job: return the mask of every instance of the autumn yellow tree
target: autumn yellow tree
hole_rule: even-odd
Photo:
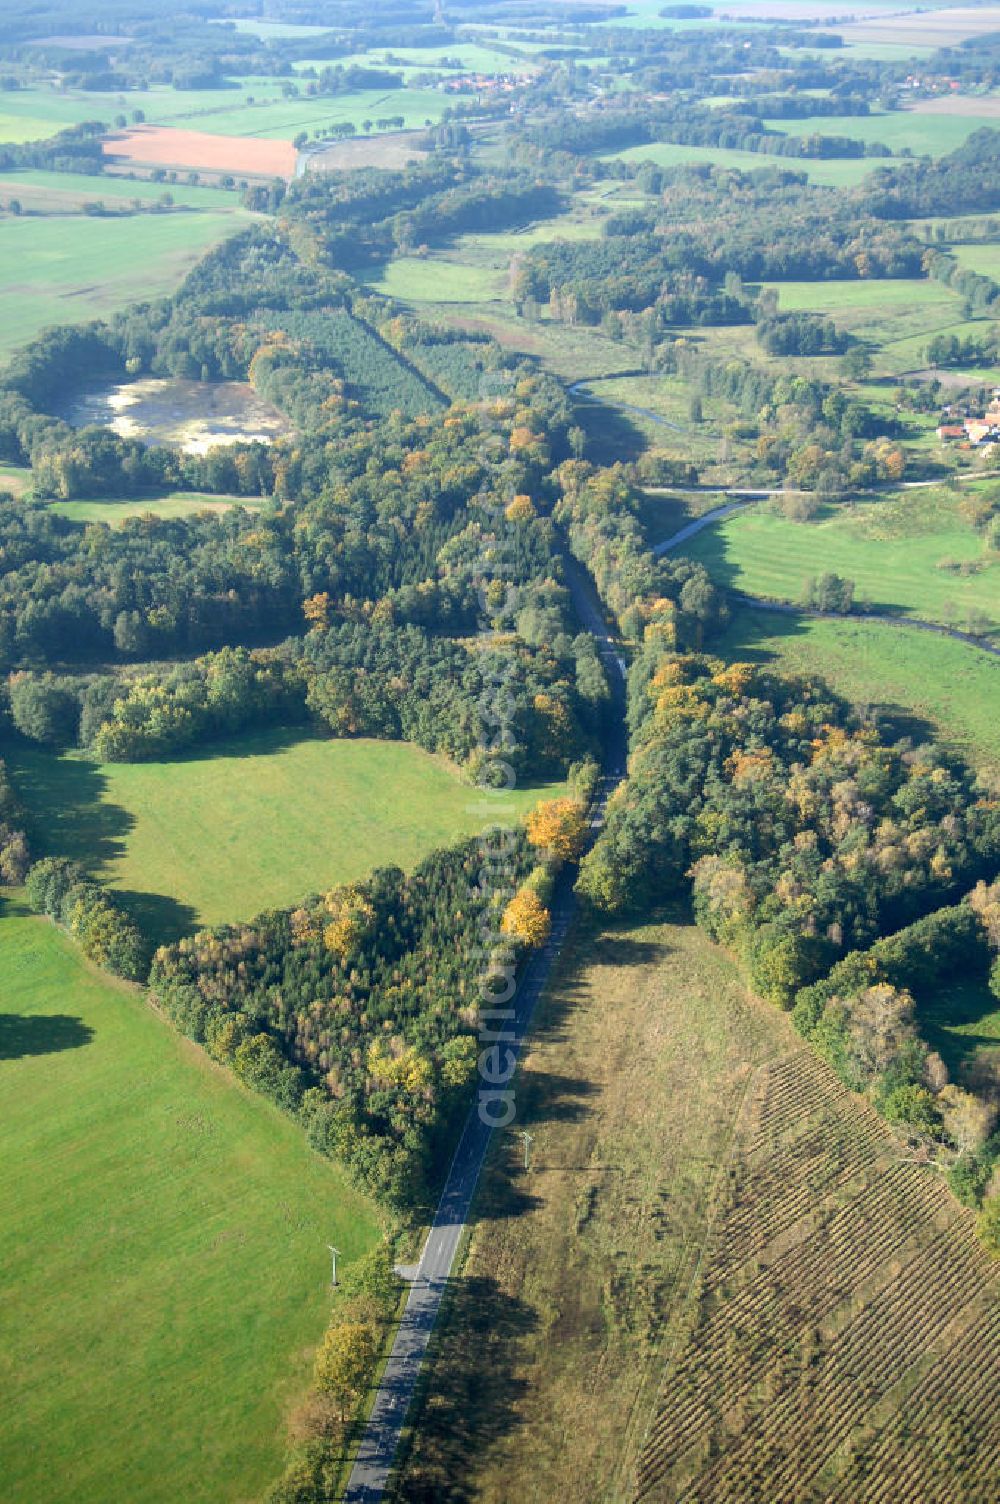
[[[315,1360],[314,1372],[317,1388],[337,1405],[342,1422],[360,1397],[371,1378],[377,1354],[377,1344],[374,1330],[368,1323],[346,1322],[332,1325],[327,1331]]]
[[[321,630],[326,628],[329,624],[330,597],[328,592],[320,592],[306,599],[303,604],[303,614],[313,630]]]
[[[545,801],[537,805],[529,814],[526,824],[528,840],[537,849],[546,851],[560,863],[577,860],[584,850],[588,831],[586,806],[578,800],[564,798]]]
[[[551,916],[536,893],[527,886],[517,892],[506,908],[501,923],[502,932],[527,946],[538,949],[546,943],[551,930]]]
[[[324,897],[325,906],[331,918],[324,930],[324,944],[341,962],[371,933],[375,918],[375,911],[370,901],[355,888],[345,887],[333,890]]]
[[[517,523],[533,520],[537,514],[530,496],[523,494],[518,494],[509,502],[505,510],[507,520]]]

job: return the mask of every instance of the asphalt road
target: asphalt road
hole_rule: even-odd
[[[398,1447],[400,1436],[469,1214],[494,1128],[480,1116],[478,1100],[470,1110],[409,1294],[344,1497],[345,1504],[374,1504],[383,1497]],[[594,635],[612,687],[614,710],[606,740],[604,769],[592,813],[591,826],[594,833],[601,827],[607,798],[625,773],[627,745],[624,718],[626,664],[609,632],[590,577],[571,559],[564,560],[575,608],[584,627]],[[575,898],[568,878],[558,885],[551,904],[552,926],[549,941],[529,959],[512,1002],[515,1012],[507,1045],[516,1056],[529,1033],[537,1002],[547,983],[573,915]],[[516,1131],[517,1118],[505,1131]]]

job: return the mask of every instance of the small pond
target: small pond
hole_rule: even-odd
[[[214,446],[256,441],[267,444],[290,431],[291,425],[278,410],[258,396],[247,382],[227,381],[209,383],[179,378],[150,378],[99,388],[77,396],[65,406],[60,415],[75,427],[98,425],[108,427],[120,436],[177,449],[187,454],[202,454]]]

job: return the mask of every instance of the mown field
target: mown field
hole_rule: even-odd
[[[860,116],[831,115],[810,117],[802,120],[767,120],[765,126],[791,136],[818,134],[886,145],[895,156],[907,148],[916,156],[927,155],[937,157],[951,152],[961,145],[973,131],[981,127],[983,121],[970,107],[968,115],[926,115],[904,110]],[[885,158],[867,158],[867,170],[876,169]]]
[[[327,1321],[328,1241],[356,1259],[378,1236],[374,1210],[335,1169],[310,1151],[299,1128],[262,1099],[245,1092],[158,1017],[137,992],[92,970],[56,928],[8,903],[0,922],[0,1095],[5,1129],[0,1181],[5,1230],[0,1249],[0,1296],[4,1311],[0,1374],[6,1409],[0,1443],[1,1492],[7,1504],[92,1504],[140,1498],[147,1504],[219,1504],[260,1498],[281,1469],[286,1411],[309,1382],[309,1357]]]
[[[619,158],[628,161],[650,161],[664,167],[690,163],[702,163],[749,172],[769,168],[794,166],[795,170],[804,172],[811,182],[822,185],[845,187],[857,185],[877,165],[873,159],[814,160],[798,158],[788,158],[727,148],[703,147],[660,142],[623,149],[617,152],[602,154],[603,159]]]
[[[42,218],[24,217],[5,221],[0,239],[0,359],[50,325],[72,323],[105,316],[127,304],[170,293],[199,258],[214,245],[250,222],[245,212],[208,212],[195,214],[141,215],[124,219],[50,216]]]
[[[951,639],[855,619],[835,620],[787,616],[742,608],[736,611],[726,634],[712,643],[712,650],[727,658],[771,662],[793,673],[821,675],[835,691],[854,704],[866,708],[918,742],[934,734],[1000,788],[1000,659]]]
[[[993,637],[1000,623],[1000,568],[995,557],[986,553],[981,538],[958,516],[956,499],[934,488],[904,492],[889,500],[828,506],[817,520],[806,524],[787,521],[770,503],[739,513],[702,532],[684,545],[684,552],[702,561],[718,582],[748,593],[791,602],[801,601],[806,580],[828,570],[855,581],[859,606],[889,614],[907,616],[963,627],[974,613],[988,620]]]
[[[79,860],[125,894],[142,925],[161,938],[174,938],[202,926],[250,918],[265,908],[291,904],[308,894],[363,877],[378,865],[411,867],[432,850],[483,829],[482,796],[445,763],[406,743],[312,739],[279,728],[205,746],[204,754],[161,763],[97,764],[74,754],[58,756],[28,746],[5,753],[36,832],[36,846]],[[536,787],[516,790],[509,801],[517,814],[526,813],[548,790]]]
[[[0,174],[0,201],[5,202],[17,197],[25,211],[42,213],[69,212],[86,204],[103,203],[109,211],[127,210],[134,199],[146,207],[161,201],[167,194],[176,206],[199,209],[240,210],[240,198],[236,192],[206,186],[152,181],[147,179],[31,170],[24,170]]]
[[[443,1317],[437,1359],[395,1503],[460,1496],[491,1504],[531,1498],[695,1500],[705,1504],[822,1498],[875,1501],[905,1476],[908,1499],[970,1498],[988,1495],[1000,1430],[990,1394],[1000,1360],[998,1271],[974,1240],[971,1215],[957,1207],[934,1170],[898,1163],[903,1153],[871,1109],[848,1095],[794,1035],[785,1016],[750,999],[728,959],[691,926],[667,923],[582,936],[546,999],[530,1053],[517,1079],[518,1124],[535,1135],[527,1174],[514,1129],[494,1144],[468,1255]],[[964,1415],[962,1458],[946,1453],[960,1405]]]
[[[438,120],[449,102],[447,96],[432,89],[360,90],[337,96],[284,99],[280,79],[247,77],[234,81],[234,87],[189,91],[160,86],[119,96],[75,89],[57,91],[43,86],[4,93],[0,115],[0,143],[42,139],[73,124],[96,119],[112,126],[116,117],[139,107],[151,125],[169,125],[221,134],[252,135],[290,140],[301,130],[309,131],[349,119],[361,129],[364,119],[403,114],[407,126],[422,126],[427,118]]]
[[[179,491],[156,497],[140,497],[110,501],[79,501],[57,502],[51,504],[50,510],[71,520],[84,523],[103,522],[112,525],[134,516],[151,515],[161,518],[187,517],[204,512],[221,513],[236,505],[255,510],[264,504],[260,499],[193,492]]]

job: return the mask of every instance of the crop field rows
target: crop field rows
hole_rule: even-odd
[[[1000,1306],[995,1268],[973,1237],[968,1220],[930,1169],[913,1162],[871,1111],[862,1110],[816,1056],[797,1051],[761,1068],[742,1116],[729,1169],[689,1302],[687,1328],[664,1376],[659,1413],[649,1432],[638,1468],[636,1499],[708,1504],[736,1499],[770,1504],[899,1499],[900,1467],[905,1465],[909,1499],[983,1498],[1000,1445],[1000,1424],[990,1419],[991,1379],[1000,1363]],[[954,1415],[964,1419],[961,1467],[954,1465]],[[906,1443],[914,1429],[924,1438],[916,1455]]]

